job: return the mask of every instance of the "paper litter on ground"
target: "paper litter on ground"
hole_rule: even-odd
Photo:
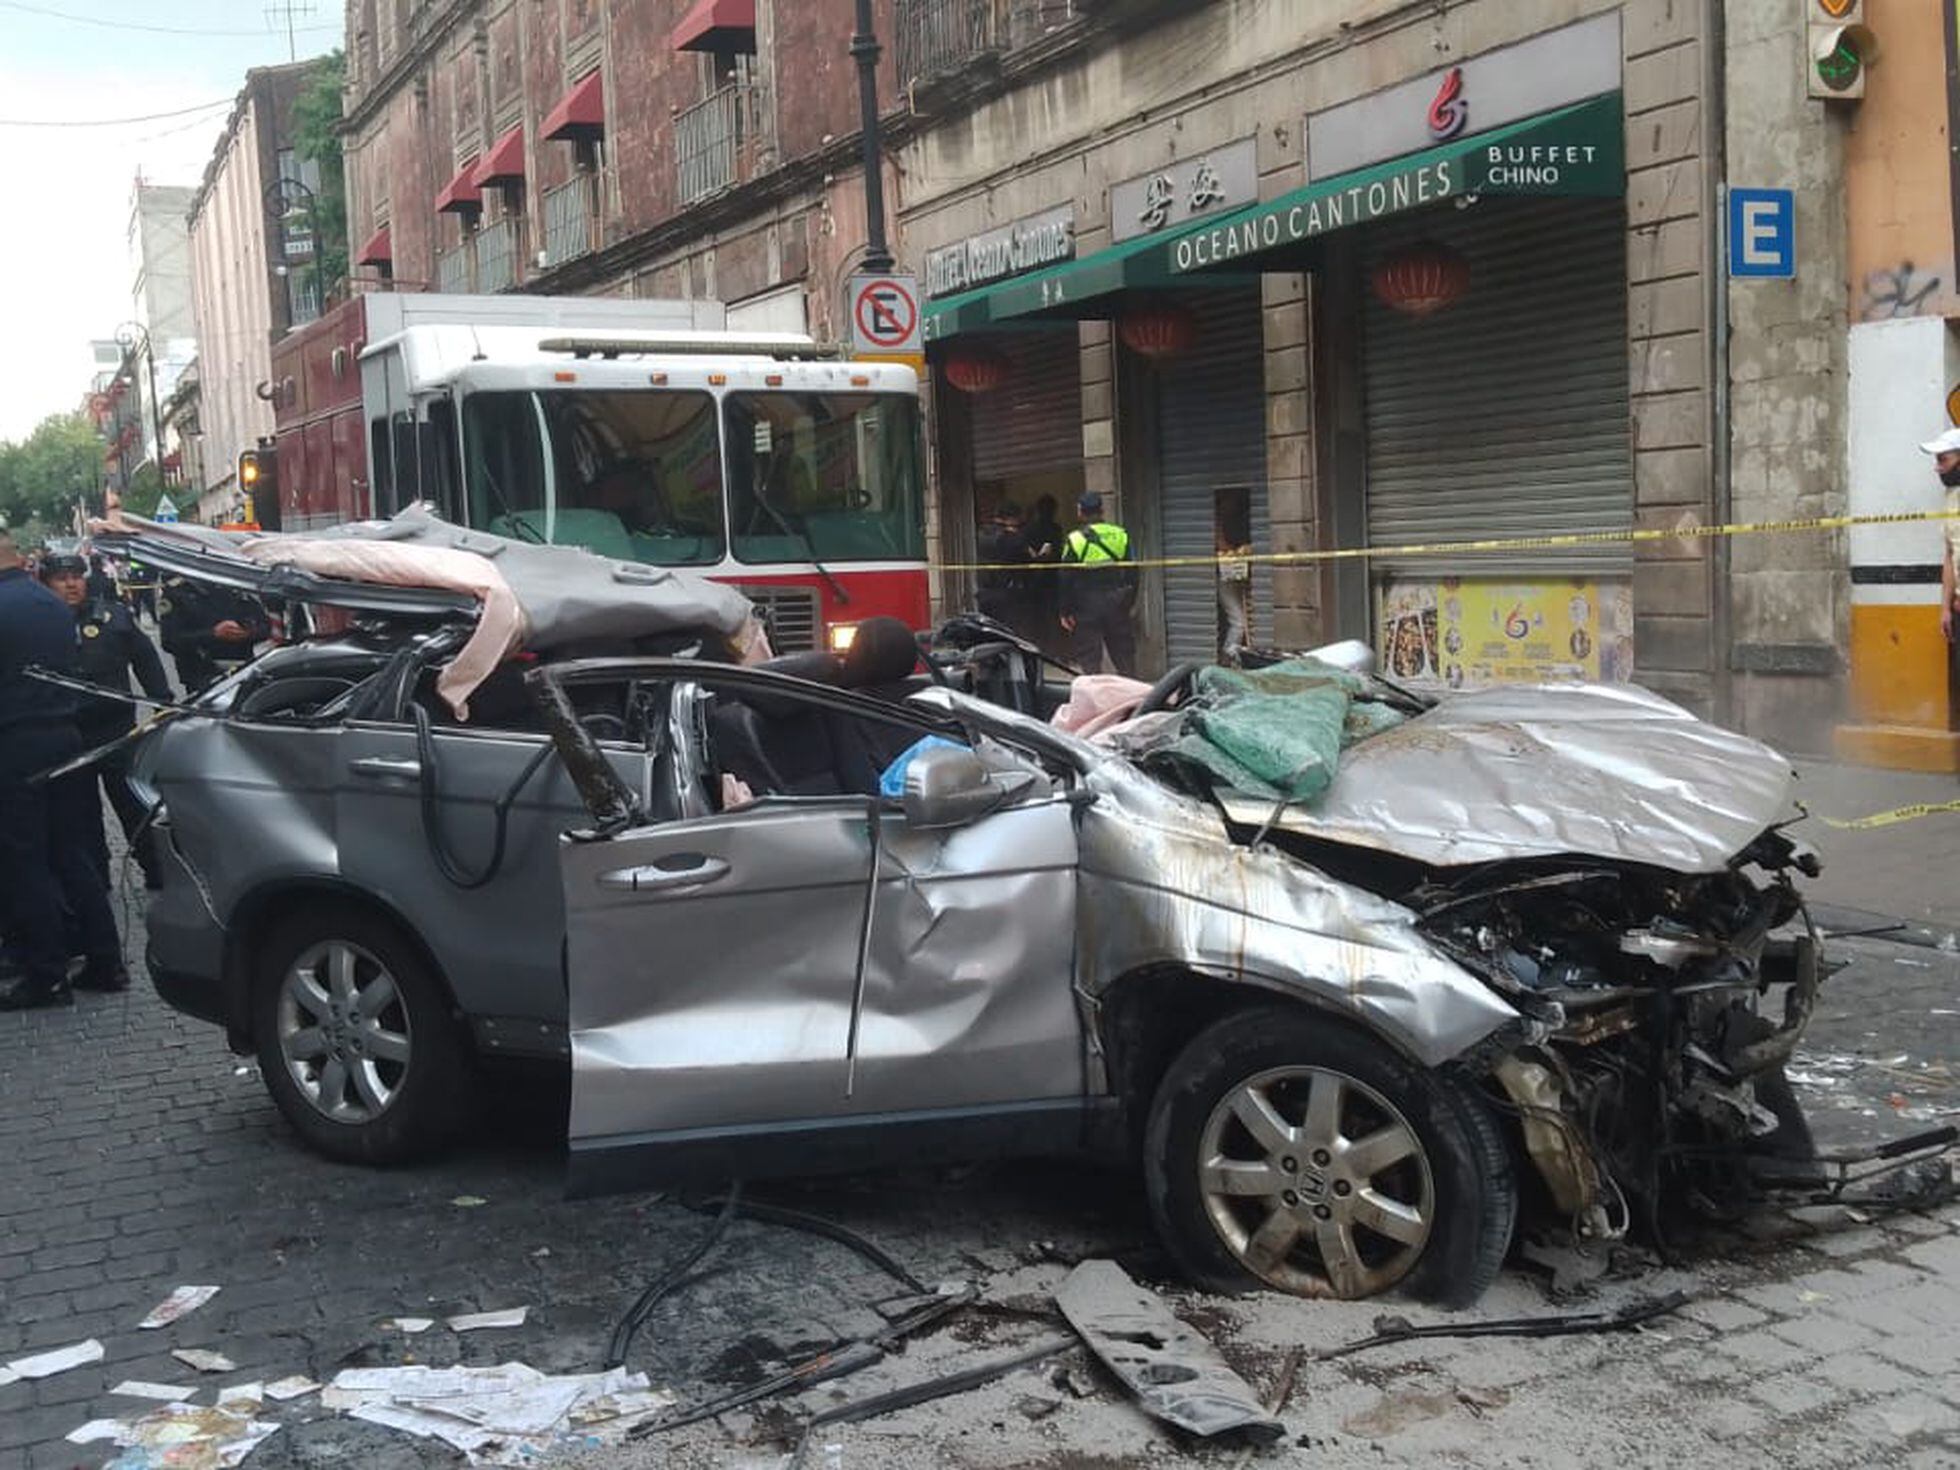
[[[113,1421],[113,1437],[123,1451],[105,1470],[235,1470],[262,1442],[280,1429],[277,1423],[254,1420],[247,1408],[226,1406],[198,1407],[179,1403],[160,1407],[131,1422]]]
[[[68,1442],[79,1445],[116,1438],[123,1428],[119,1421],[111,1419],[94,1419],[69,1432],[65,1437]]]
[[[212,1299],[220,1290],[220,1286],[181,1286],[175,1289],[138,1324],[139,1329],[155,1329],[170,1325],[191,1313]]]
[[[222,1353],[211,1350],[195,1348],[172,1349],[172,1356],[186,1365],[200,1372],[217,1373],[234,1371],[237,1365]]]
[[[14,1379],[39,1379],[80,1366],[102,1360],[104,1353],[103,1345],[95,1338],[74,1345],[14,1359],[5,1366]]]
[[[279,1379],[265,1385],[265,1394],[270,1399],[283,1402],[315,1392],[322,1385],[300,1374]]]
[[[434,1319],[415,1317],[399,1317],[386,1320],[382,1325],[409,1334],[418,1334],[426,1331],[434,1325]]]
[[[617,1442],[634,1422],[670,1409],[676,1399],[669,1391],[651,1389],[645,1375],[618,1369],[596,1374],[548,1376],[521,1362],[485,1368],[414,1366],[344,1370],[321,1392],[321,1405],[349,1413],[353,1417],[419,1437],[437,1439],[464,1453],[475,1465],[531,1465],[554,1451]]]
[[[180,1386],[140,1380],[124,1380],[109,1390],[112,1395],[134,1397],[165,1402],[187,1402],[200,1390],[193,1386]]]
[[[455,1315],[446,1318],[448,1327],[453,1331],[460,1332],[479,1329],[516,1327],[524,1325],[529,1307],[521,1306],[515,1308]]]
[[[262,1404],[265,1397],[265,1388],[263,1383],[254,1381],[220,1388],[216,1401],[220,1405],[230,1405],[242,1403]]]
[[[452,1206],[463,1208],[472,1208],[484,1206],[489,1202],[485,1197],[465,1194],[454,1197],[451,1201]]]

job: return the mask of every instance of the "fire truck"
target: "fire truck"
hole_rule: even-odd
[[[275,405],[275,439],[241,458],[240,482],[252,484],[257,521],[287,532],[386,515],[424,499],[453,521],[512,538],[585,547],[608,557],[692,570],[736,585],[759,606],[779,651],[846,646],[858,621],[889,614],[923,628],[929,615],[925,562],[923,469],[917,377],[908,366],[850,361],[802,336],[728,332],[724,307],[716,302],[376,293],[355,297],[277,345],[267,394]]]

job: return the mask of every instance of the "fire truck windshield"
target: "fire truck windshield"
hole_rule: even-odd
[[[605,556],[668,565],[713,566],[733,557],[746,564],[923,560],[917,400],[908,395],[765,392],[732,394],[725,400],[727,465],[712,395],[700,391],[553,389],[476,392],[463,401],[464,459],[469,523],[518,539],[584,546]]]

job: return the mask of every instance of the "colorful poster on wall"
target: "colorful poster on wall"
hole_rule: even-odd
[[[1393,579],[1378,586],[1378,651],[1383,671],[1400,680],[1476,689],[1496,684],[1564,680],[1626,682],[1632,674],[1632,607],[1630,582],[1563,579],[1529,581],[1447,578],[1434,580]]]

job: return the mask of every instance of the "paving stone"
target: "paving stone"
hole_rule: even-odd
[[[1717,1338],[1710,1346],[1712,1351],[1732,1358],[1752,1369],[1766,1371],[1787,1369],[1811,1361],[1817,1354],[1799,1348],[1766,1330],[1753,1330]]]
[[[1914,1264],[1941,1275],[1960,1276],[1960,1235],[1949,1234],[1940,1237],[1930,1238],[1905,1248],[1902,1253],[1903,1257]]]
[[[1758,1308],[1730,1297],[1718,1296],[1693,1301],[1682,1309],[1681,1315],[1721,1332],[1728,1332],[1751,1327],[1769,1320],[1765,1312]]]
[[[1829,1355],[1871,1342],[1876,1335],[1869,1327],[1828,1310],[1820,1309],[1807,1316],[1788,1319],[1769,1328],[1776,1336],[1813,1355]]]

